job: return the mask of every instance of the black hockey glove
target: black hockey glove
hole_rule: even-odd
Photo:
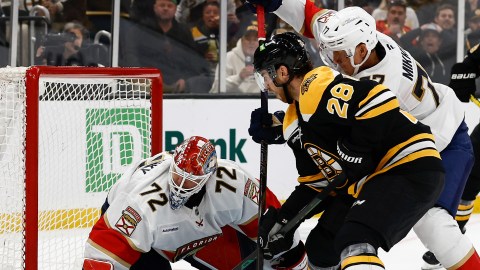
[[[267,12],[273,12],[277,10],[282,4],[282,0],[246,0],[244,4],[249,7],[252,12],[256,14],[256,5],[261,5],[264,7],[264,11]]]
[[[285,114],[283,111],[278,111],[273,114],[267,112],[267,110],[262,108],[258,108],[251,112],[250,126],[248,130],[249,134],[255,142],[260,143],[263,139],[269,144],[282,144],[286,142],[283,136],[283,125],[282,125]]]
[[[449,86],[453,89],[460,101],[465,102],[469,102],[470,98],[476,91],[476,85],[475,80],[477,76],[478,67],[474,65],[470,64],[461,63],[457,63],[452,66],[451,71],[451,76]]]
[[[287,223],[286,219],[279,220],[279,215],[277,209],[273,207],[269,207],[260,219],[260,226],[258,236],[258,240],[263,252],[265,259],[270,260],[276,255],[282,252],[289,250],[293,243],[294,231],[296,230],[293,230],[285,234],[285,235],[277,233],[283,225]]]
[[[361,147],[357,147],[349,143],[347,139],[341,137],[337,142],[337,151],[342,161],[342,166],[345,170],[348,179],[355,182],[361,180],[365,176],[373,172],[374,166],[371,155],[370,151]]]

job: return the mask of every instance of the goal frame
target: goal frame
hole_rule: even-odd
[[[25,76],[26,98],[25,170],[25,207],[24,250],[25,254],[24,261],[26,270],[38,270],[38,194],[39,130],[39,82],[41,77],[70,77],[79,78],[86,77],[90,78],[94,77],[123,78],[145,78],[151,80],[151,89],[150,96],[151,104],[162,104],[163,100],[163,86],[161,72],[155,68],[134,68],[100,67],[67,67],[45,66],[33,66],[27,69]],[[162,105],[158,106],[151,106],[151,154],[153,155],[161,152],[162,148]]]

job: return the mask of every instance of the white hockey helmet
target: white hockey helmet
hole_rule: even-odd
[[[189,198],[195,193],[199,192],[206,182],[215,172],[217,168],[217,159],[215,147],[210,141],[205,138],[198,136],[194,136],[187,139],[177,146],[173,155],[173,159],[170,168],[169,189],[170,187],[169,197],[170,205],[173,210],[177,209],[184,205]]]
[[[378,41],[376,27],[376,20],[362,8],[354,6],[345,8],[337,12],[332,16],[328,20],[319,36],[320,39],[319,44],[320,55],[324,63],[340,72],[338,65],[333,62],[333,52],[338,51],[345,51],[350,60],[352,65],[355,69],[354,73],[352,76],[357,74],[360,66],[367,60],[371,52],[375,47]],[[354,65],[354,58],[355,48],[362,43],[366,45],[368,52],[364,60],[359,64]]]

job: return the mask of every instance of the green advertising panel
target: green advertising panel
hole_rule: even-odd
[[[86,109],[86,192],[96,192],[107,191],[120,177],[125,171],[127,167],[133,163],[150,155],[150,110],[143,108],[102,108],[98,109]]]

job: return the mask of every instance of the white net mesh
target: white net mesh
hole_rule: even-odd
[[[107,191],[129,165],[150,155],[151,135],[151,122],[150,79],[131,77],[127,74],[121,78],[106,75],[102,77],[81,75],[41,76],[39,82],[38,183],[38,269],[81,269],[83,248],[91,227],[98,218],[99,210],[105,199]],[[0,71],[0,269],[23,269],[24,260],[23,215],[25,204],[24,184],[25,172],[25,119],[32,116],[25,114],[25,93],[31,93],[25,87],[25,68],[6,68]]]

